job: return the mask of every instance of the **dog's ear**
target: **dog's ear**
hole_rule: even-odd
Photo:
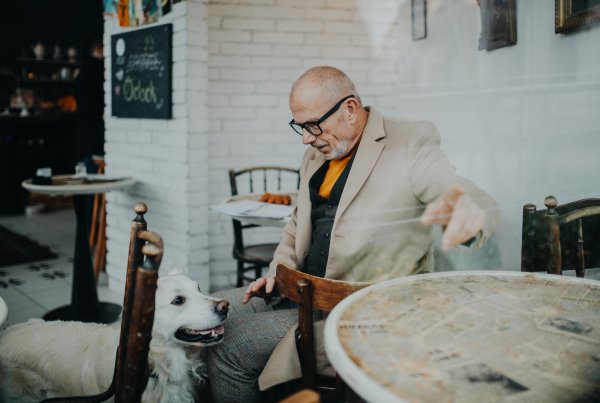
[[[181,266],[180,266],[176,264],[172,265],[167,275],[187,275],[187,270]]]

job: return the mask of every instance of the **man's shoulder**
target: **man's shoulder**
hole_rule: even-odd
[[[422,139],[428,137],[438,137],[437,130],[433,123],[427,120],[422,120],[384,116],[383,123],[385,134],[385,143],[395,143],[404,145],[415,141],[418,142]]]
[[[428,129],[435,128],[434,124],[430,121],[398,117],[383,116],[384,128],[386,135],[391,134],[409,134],[413,132],[417,132]]]

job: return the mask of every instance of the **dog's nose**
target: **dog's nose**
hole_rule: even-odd
[[[227,315],[229,307],[229,302],[225,300],[221,300],[223,301],[219,301],[215,306],[215,310],[218,311],[216,312],[223,315]]]

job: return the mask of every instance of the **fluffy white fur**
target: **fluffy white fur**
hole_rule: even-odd
[[[107,390],[112,380],[120,331],[119,327],[77,322],[50,322],[34,319],[28,322],[10,327],[0,334],[0,402],[36,402],[48,398],[97,394]],[[189,278],[181,268],[173,267],[168,274],[158,280],[155,315],[149,354],[149,364],[154,376],[150,378],[142,399],[144,403],[178,403],[193,402],[193,390],[203,381],[205,344],[199,342],[184,342],[174,337],[178,329],[204,330],[218,327],[225,319],[227,314],[218,313],[214,308],[221,301],[201,294],[197,283]],[[186,298],[183,306],[171,303],[179,296]]]

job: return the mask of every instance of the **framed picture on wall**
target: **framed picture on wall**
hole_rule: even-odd
[[[600,0],[555,0],[555,33],[557,34],[566,32],[600,22]]]
[[[482,22],[482,30],[479,45],[479,50],[487,50],[489,51],[517,44],[517,37],[516,8],[516,0],[479,0],[480,10]]]
[[[426,23],[427,7],[426,8],[427,0],[411,0],[412,2],[411,6],[412,12],[412,32],[413,40],[418,40],[427,38],[427,27]]]

